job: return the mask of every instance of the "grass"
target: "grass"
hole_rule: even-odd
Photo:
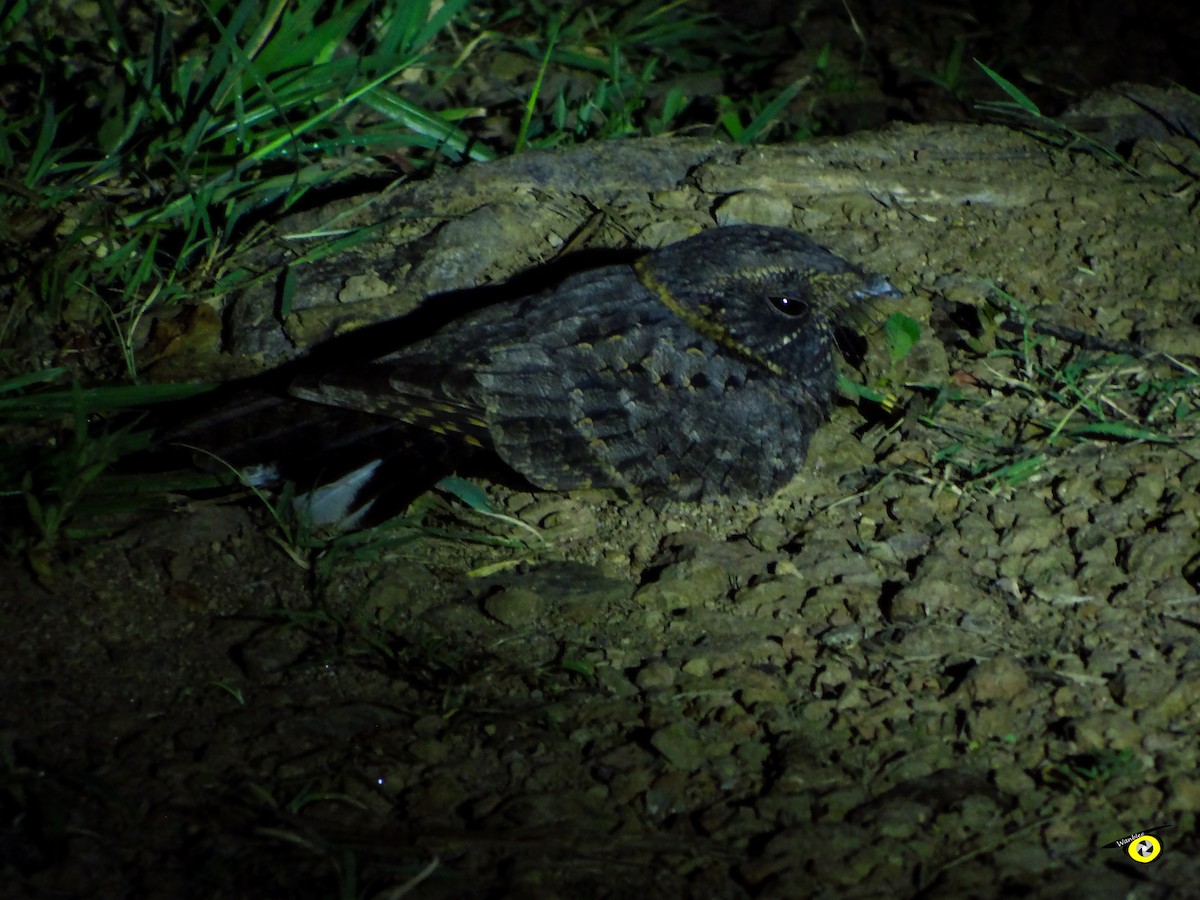
[[[1125,783],[1139,783],[1144,773],[1144,765],[1136,758],[1133,749],[1105,750],[1095,754],[1086,754],[1045,763],[1039,772],[1042,783],[1049,788],[1086,795],[1102,793],[1114,781]]]
[[[432,7],[425,2],[402,3],[369,34],[365,33],[369,3],[351,3],[322,20],[323,3],[276,0],[267,6],[247,1],[213,5],[212,14],[198,34],[162,12],[136,28],[123,20],[112,2],[101,2],[100,34],[74,40],[59,38],[33,5],[18,4],[9,14],[14,37],[4,60],[38,80],[39,96],[0,124],[0,165],[16,175],[9,185],[8,218],[42,214],[60,218],[47,248],[11,290],[26,316],[83,327],[106,326],[130,377],[136,375],[135,347],[143,321],[152,309],[216,300],[248,278],[236,261],[260,236],[262,210],[287,210],[313,189],[327,189],[360,173],[380,146],[395,154],[423,149],[454,157],[492,158],[454,125],[455,110],[430,113],[387,86],[395,77],[432,68],[430,43],[465,6],[465,0]],[[25,322],[11,315],[0,334],[0,345],[11,341]],[[360,45],[358,55],[339,52],[350,42]],[[380,114],[364,121],[366,108]]]
[[[1115,165],[1132,170],[1124,158],[1113,149],[1074,128],[1043,113],[1038,104],[1013,83],[978,60],[976,64],[990,80],[1008,96],[1008,101],[985,101],[978,104],[980,110],[1017,123],[1028,129],[1031,134],[1054,146],[1066,149],[1079,149],[1091,153]]]
[[[501,14],[476,11],[466,0],[328,4],[314,0],[213,3],[192,22],[158,10],[134,18],[107,0],[74,38],[33,3],[9,4],[4,25],[14,39],[3,53],[6,66],[23,73],[34,95],[12,104],[0,125],[0,165],[8,172],[5,217],[26,226],[10,236],[41,245],[10,290],[16,312],[0,325],[0,346],[10,345],[33,319],[83,330],[103,327],[129,379],[138,376],[137,350],[148,315],[183,304],[214,304],[251,278],[240,261],[263,236],[263,222],[319,191],[324,195],[367,178],[401,178],[437,162],[485,161],[506,153],[579,141],[668,131],[678,122],[702,122],[704,110],[663,80],[749,45],[710,17],[689,13],[683,3],[579,11],[566,21],[538,2]],[[484,107],[453,105],[462,81],[480,75],[473,58],[504,48],[538,62],[532,85],[492,99],[501,115],[522,115],[519,127],[488,142],[461,127],[492,112]],[[764,136],[795,89],[789,87],[766,103],[727,101],[721,122],[742,141]],[[505,36],[518,14],[526,36]]]
[[[960,492],[981,489],[994,495],[1042,474],[1070,447],[1086,442],[1179,444],[1200,436],[1200,371],[1180,360],[1163,354],[1131,354],[1084,348],[1044,331],[1019,300],[992,286],[993,308],[980,312],[980,335],[969,341],[979,363],[947,384],[901,384],[888,379],[871,388],[855,387],[854,393],[891,411],[900,396],[927,398],[917,421],[940,438],[923,479]],[[887,330],[894,366],[918,339],[906,322]],[[1006,316],[1012,331],[997,328],[995,323]]]
[[[138,419],[122,417],[126,411],[184,399],[211,389],[208,384],[81,387],[76,381],[64,385],[67,373],[60,369],[48,369],[0,382],[0,422],[8,423],[10,434],[21,434],[24,427],[41,440],[9,440],[0,447],[0,506],[9,522],[24,518],[29,528],[15,540],[18,548],[25,551],[41,577],[51,574],[47,551],[64,539],[76,540],[89,536],[89,530],[70,527],[73,519],[138,508],[152,499],[162,500],[167,491],[215,486],[209,476],[173,476],[164,482],[145,475],[132,479],[109,475],[108,469],[115,461],[148,448],[151,432],[138,426]],[[34,393],[27,392],[33,385],[48,388]]]

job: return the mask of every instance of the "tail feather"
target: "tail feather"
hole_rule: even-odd
[[[162,428],[155,452],[160,460],[158,468],[178,467],[181,460],[209,472],[237,471],[243,481],[256,487],[294,486],[294,509],[314,524],[349,529],[375,523],[399,512],[467,458],[470,449],[459,442],[384,416],[316,403],[250,388],[228,396],[211,398],[202,410],[190,410],[183,418]]]

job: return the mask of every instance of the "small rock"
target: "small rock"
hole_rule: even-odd
[[[545,604],[541,596],[535,592],[522,587],[510,587],[488,597],[484,602],[484,608],[487,614],[503,624],[513,627],[526,626],[538,620],[544,614]]]
[[[648,664],[637,673],[635,681],[639,688],[643,690],[651,690],[669,687],[674,683],[675,671],[669,664],[660,660]]]
[[[705,744],[697,735],[689,722],[676,722],[657,730],[650,738],[651,745],[673,766],[686,772],[692,772],[700,768],[707,759]]]
[[[725,199],[716,212],[716,219],[720,225],[747,224],[758,224],[785,227],[791,227],[794,211],[791,200],[783,192],[749,190],[734,194]]]
[[[1025,690],[1029,682],[1028,676],[1021,663],[1009,655],[1000,655],[982,662],[967,675],[964,685],[967,695],[973,702],[1005,702],[1011,700]]]
[[[788,540],[789,536],[787,530],[777,518],[769,516],[763,516],[751,523],[747,530],[747,538],[754,547],[765,552],[775,552]]]

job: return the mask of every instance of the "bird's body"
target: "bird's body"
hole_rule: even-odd
[[[791,478],[803,463],[811,434],[827,416],[835,381],[831,357],[834,324],[865,297],[893,293],[891,287],[791,230],[759,226],[715,228],[646,255],[632,265],[609,266],[572,276],[552,290],[494,305],[452,322],[430,336],[369,361],[318,373],[292,384],[291,395],[309,402],[360,411],[460,437],[466,443],[492,448],[504,462],[538,488],[562,490],[588,486],[616,487],[651,498],[696,499],[769,495]]]

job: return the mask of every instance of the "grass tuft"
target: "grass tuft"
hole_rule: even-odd
[[[1031,317],[1024,304],[998,288],[992,288],[997,311],[1014,317],[1016,336],[1000,330],[975,341],[979,363],[958,374],[958,381],[943,385],[915,386],[934,395],[918,421],[947,440],[931,458],[929,479],[962,491],[978,486],[993,494],[1045,473],[1068,450],[1086,442],[1180,444],[1200,436],[1200,372],[1177,359],[1161,354],[1135,355],[1080,347],[1048,333]],[[981,313],[981,321],[996,323],[1004,316]]]

